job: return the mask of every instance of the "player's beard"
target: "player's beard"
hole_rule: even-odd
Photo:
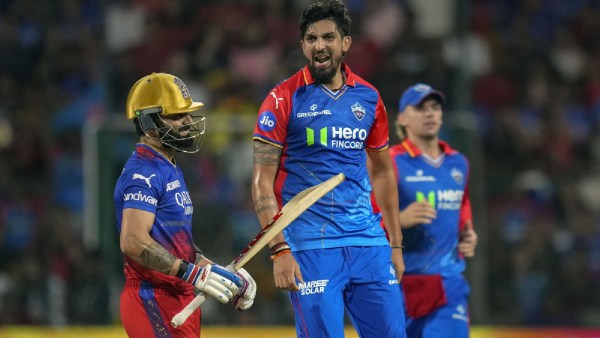
[[[188,148],[192,146],[194,142],[194,138],[189,132],[185,137],[179,132],[174,131],[170,129],[166,134],[162,131],[160,131],[161,137],[163,143],[172,148],[176,150]],[[182,131],[182,129],[179,130]]]
[[[308,67],[312,77],[316,84],[327,84],[332,82],[334,78],[341,63],[342,56],[335,56],[331,55],[331,63],[329,67],[325,69],[318,68],[314,66],[314,58],[308,62]]]

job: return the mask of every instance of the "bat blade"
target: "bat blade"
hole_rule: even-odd
[[[317,201],[346,179],[344,175],[345,174],[341,173],[321,183],[312,187],[306,189],[302,191],[289,200],[278,213],[274,216],[272,222],[265,226],[262,230],[238,256],[233,260],[232,264],[236,270],[240,269],[264,247],[270,241],[279,233]]]
[[[312,205],[346,179],[345,175],[340,173],[321,183],[305,189],[300,192],[287,202],[279,212],[273,217],[272,221],[263,228],[259,233],[249,244],[227,267],[235,271],[240,269],[277,235]],[[181,311],[173,317],[170,324],[174,327],[180,327],[187,319],[205,300],[205,297],[201,292]]]

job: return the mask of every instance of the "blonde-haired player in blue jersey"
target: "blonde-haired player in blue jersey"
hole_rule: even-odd
[[[397,192],[393,169],[388,153],[388,121],[384,105],[377,90],[341,61],[351,46],[350,21],[347,8],[341,1],[326,1],[313,3],[304,12],[300,20],[301,46],[308,65],[272,89],[259,110],[254,133],[254,168],[252,190],[256,212],[262,226],[266,225],[282,205],[301,190],[324,181],[341,172],[345,174],[346,180],[311,207],[270,243],[275,285],[290,292],[298,337],[344,337],[344,314],[346,310],[360,337],[381,338],[405,337],[404,322],[396,319],[403,314],[402,297],[398,284],[403,275],[402,239],[397,216]],[[380,226],[381,215],[374,213],[369,199],[372,189],[380,202],[390,236],[391,246]]]
[[[402,282],[406,305],[406,330],[408,338],[469,338],[469,317],[468,306],[469,284],[463,276],[465,265],[464,257],[473,257],[477,243],[477,235],[473,229],[468,185],[469,181],[469,164],[467,158],[438,137],[442,122],[442,104],[445,100],[444,94],[426,84],[418,83],[407,89],[400,98],[396,126],[403,141],[389,149],[398,180],[400,220],[404,237],[406,272]]]
[[[231,302],[234,307],[240,310],[248,309],[253,303],[257,285],[244,268],[233,273],[206,258],[195,245],[192,236],[192,224],[193,206],[182,172],[174,156],[176,152],[194,153],[198,151],[204,132],[204,117],[196,113],[204,104],[193,101],[185,84],[178,77],[163,73],[153,73],[138,80],[130,90],[127,101],[126,118],[133,120],[140,139],[117,181],[114,196],[117,224],[120,235],[120,247],[124,257],[124,273],[126,278],[120,301],[120,313],[124,328],[129,337],[145,338],[154,337],[200,337],[200,311],[196,311],[185,323],[177,328],[170,327],[169,321],[195,297],[195,290],[201,291],[216,298],[223,303]]]

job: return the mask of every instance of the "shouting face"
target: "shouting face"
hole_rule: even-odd
[[[335,22],[331,20],[327,19],[315,22],[308,27],[304,36],[301,42],[303,53],[307,60],[308,66],[312,76],[316,83],[323,84],[329,84],[340,71],[341,62],[342,58],[350,47],[351,39],[349,36],[342,37],[336,26]]]

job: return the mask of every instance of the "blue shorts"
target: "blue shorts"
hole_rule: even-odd
[[[295,252],[294,255],[300,267],[304,282],[299,284],[301,290],[290,294],[295,316],[297,337],[327,337],[336,338],[344,336],[344,310],[346,309],[360,337],[385,338],[406,337],[402,296],[391,260],[391,249],[387,246],[377,246],[373,247],[351,247],[311,250]]]

